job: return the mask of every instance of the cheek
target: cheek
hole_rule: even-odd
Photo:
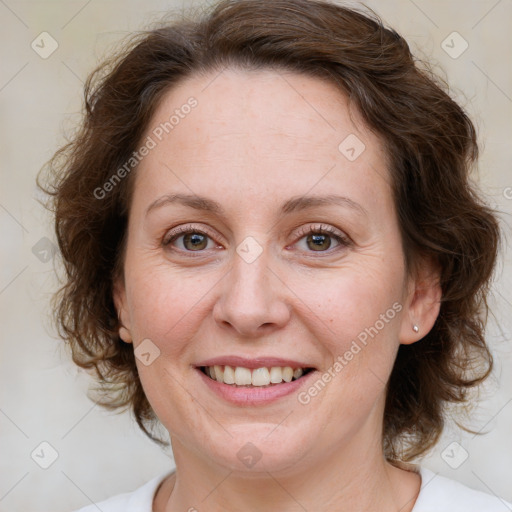
[[[377,323],[378,330],[387,330],[390,325],[398,325],[397,318],[402,307],[402,274],[395,269],[387,271],[385,265],[376,266],[366,265],[347,265],[346,267],[327,272],[322,277],[319,273],[312,282],[310,278],[306,277],[299,279],[294,278],[293,291],[310,311],[309,315],[304,314],[303,319],[307,317],[316,324],[315,332],[324,329],[334,342],[339,344],[342,340],[355,339],[361,332]],[[383,321],[387,328],[383,329]]]
[[[356,416],[369,408],[383,391],[396,358],[402,305],[402,275],[398,270],[391,271],[392,265],[354,265],[344,267],[322,279],[316,279],[314,288],[307,279],[296,282],[297,296],[306,297],[303,318],[309,323],[308,328],[315,336],[317,347],[325,354],[328,367],[323,370],[332,377],[332,385],[328,386],[329,401],[337,404],[335,409],[342,410],[349,417]],[[353,409],[355,403],[362,409],[357,412]]]
[[[312,331],[326,333],[321,342],[322,348],[329,354],[328,361],[333,363],[323,371],[331,376],[325,403],[331,403],[330,409],[334,414],[333,423],[338,424],[337,415],[341,410],[346,417],[352,417],[356,425],[356,419],[369,412],[375,402],[384,391],[396,357],[401,314],[402,308],[399,281],[387,281],[371,273],[358,273],[353,272],[336,280],[331,280],[324,289],[328,297],[323,300],[309,301],[316,315],[308,315],[315,319],[316,325],[311,327]]]
[[[159,347],[161,351],[172,352],[180,350],[179,341],[190,337],[193,331],[199,327],[200,317],[208,301],[208,293],[214,293],[215,285],[219,279],[218,272],[199,272],[193,273],[174,269],[165,264],[152,267],[142,265],[135,269],[131,275],[131,286],[128,290],[133,333],[137,342],[148,337]]]

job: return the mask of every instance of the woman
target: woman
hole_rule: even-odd
[[[473,490],[409,463],[433,447],[442,431],[446,403],[467,403],[469,391],[489,375],[493,362],[484,339],[485,300],[499,245],[499,228],[493,212],[485,206],[468,181],[468,168],[477,158],[475,130],[467,116],[427,72],[417,68],[404,39],[372,17],[331,3],[305,0],[223,1],[197,21],[178,22],[139,36],[124,53],[89,77],[86,87],[86,114],[80,134],[53,159],[56,229],[68,279],[57,297],[57,319],[77,365],[96,370],[106,408],[130,406],[141,428],[156,442],[150,426],[158,419],[170,436],[177,471],[158,477],[136,491],[84,509],[107,512],[276,510],[441,512],[506,510],[501,499]]]

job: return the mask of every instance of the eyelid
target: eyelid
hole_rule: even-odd
[[[317,223],[312,223],[301,227],[293,233],[293,237],[301,238],[312,233],[323,233],[337,236],[348,242],[349,240],[348,236],[341,231],[327,224]],[[193,231],[207,235],[213,239],[219,235],[213,232],[209,227],[198,227],[194,224],[184,224],[186,225],[179,226],[165,233],[162,244],[167,245],[172,239],[181,234]]]
[[[210,228],[201,226],[201,228],[194,224],[187,224],[185,225],[179,226],[167,232],[164,236],[162,243],[164,246],[169,244],[172,239],[182,234],[185,234],[189,232],[195,232],[204,234],[208,236],[213,240],[219,235],[213,232]]]
[[[348,243],[349,239],[348,236],[343,232],[329,225],[321,223],[312,223],[301,227],[298,231],[294,233],[294,237],[298,236],[302,237],[309,234],[318,232],[337,236],[347,241]]]

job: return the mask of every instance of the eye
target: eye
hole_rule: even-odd
[[[180,251],[191,253],[196,252],[200,253],[207,249],[222,247],[213,241],[213,234],[210,234],[208,230],[195,228],[194,226],[187,225],[181,226],[169,232],[162,241],[162,246],[167,247],[172,246]],[[306,247],[306,252],[334,252],[338,248],[346,247],[350,245],[350,240],[343,233],[338,231],[330,226],[319,224],[304,227],[295,235],[299,237],[299,242],[305,239]],[[336,242],[337,246],[331,251],[332,239]]]
[[[210,249],[217,246],[211,238],[209,233],[205,230],[198,229],[191,226],[181,226],[167,234],[162,242],[163,247],[167,247],[172,245],[179,240],[182,240],[177,244],[179,250],[190,252],[201,252],[205,249]],[[208,246],[209,240],[214,245],[209,247]]]
[[[350,243],[349,239],[342,233],[329,226],[318,224],[308,226],[299,231],[296,235],[301,237],[299,242],[304,239],[306,246],[306,250],[309,249],[309,252],[333,252],[328,250],[331,248],[332,240],[335,240],[338,245],[334,248],[345,247],[351,244]]]

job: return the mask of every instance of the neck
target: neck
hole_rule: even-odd
[[[411,512],[420,488],[421,479],[417,474],[391,465],[385,460],[380,443],[361,444],[357,438],[368,439],[364,432],[339,448],[319,455],[317,461],[304,457],[300,463],[286,471],[276,471],[263,467],[249,475],[230,470],[198,457],[197,453],[191,451],[174,438],[173,447],[177,470],[163,486],[155,501],[155,512],[195,511],[206,510],[210,512],[229,512],[247,509],[249,503],[252,512],[262,512],[270,510],[278,510],[285,512],[312,510],[316,512],[368,512],[378,510],[382,512]],[[380,436],[370,436],[378,441]]]

